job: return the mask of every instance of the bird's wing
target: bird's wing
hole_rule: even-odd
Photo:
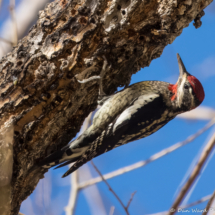
[[[123,111],[115,122],[113,130],[114,132],[121,127],[124,127],[125,125],[129,125],[127,124],[132,121],[136,121],[139,119],[139,115],[141,115],[141,119],[144,115],[147,119],[148,117],[148,116],[146,112],[150,112],[154,111],[150,108],[151,105],[155,106],[153,102],[157,101],[156,104],[157,102],[156,106],[159,105],[158,103],[162,104],[161,97],[160,98],[159,94],[153,93],[151,94],[147,94],[139,96],[128,108]]]
[[[38,163],[39,166],[43,166],[44,168],[48,168],[61,164],[60,166],[63,166],[68,164],[74,162],[79,159],[82,154],[89,148],[91,143],[98,137],[105,128],[105,126],[103,122],[108,119],[103,119],[99,117],[99,113],[97,111],[97,115],[93,116],[98,120],[94,120],[96,121],[96,127],[94,122],[94,124],[93,124],[84,132],[77,138],[61,149],[51,154]],[[106,102],[114,97],[117,93],[116,94],[109,96],[105,96],[102,100],[101,99],[99,104],[103,106],[98,110],[101,111],[101,115],[105,115],[107,118],[108,110],[108,105],[104,103]],[[118,108],[118,114],[119,114],[130,104],[125,104],[125,105]],[[99,128],[103,126],[103,128],[100,132]],[[116,103],[117,106],[120,103]],[[107,127],[109,123],[107,121]],[[128,89],[125,90],[128,91]]]
[[[155,120],[159,120],[166,109],[162,96],[158,94],[152,93],[151,94],[141,95],[125,110],[106,128],[96,140],[92,142],[90,146],[80,157],[74,164],[63,176],[64,177],[68,175],[93,158],[98,156],[119,146],[143,137],[149,135],[157,130],[167,123],[170,119],[165,120],[160,123]],[[156,122],[156,129],[153,125],[153,122]],[[143,130],[148,128],[147,133]]]
[[[75,140],[71,142],[69,147],[71,150],[74,149],[83,147],[88,146],[99,136],[101,135],[101,134],[108,126],[111,123],[127,108],[132,105],[137,98],[134,94],[134,92],[129,88],[126,89],[121,91],[116,93],[116,94],[109,96],[106,97],[108,98],[106,101],[102,106],[95,114],[94,116],[92,125],[85,131]]]

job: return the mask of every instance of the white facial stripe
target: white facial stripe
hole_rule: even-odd
[[[191,96],[191,107],[194,107],[194,97],[192,95],[192,89],[193,88],[189,87],[189,92]]]
[[[187,77],[187,75],[185,74],[183,74],[182,80],[178,89],[177,90],[177,102],[179,107],[181,107],[182,102],[184,94],[184,85],[186,81]]]

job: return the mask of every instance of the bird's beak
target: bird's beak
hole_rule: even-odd
[[[185,82],[187,81],[187,77],[191,75],[187,72],[187,71],[181,59],[179,54],[177,52],[177,57],[179,68],[179,73],[180,73],[177,83],[177,100],[179,107],[182,103],[182,101],[184,94],[184,90],[183,90]]]
[[[177,81],[181,82],[184,76],[184,78],[190,75],[187,71],[181,58],[179,54],[177,52],[177,58],[179,67],[179,71],[180,75],[179,76],[179,80]],[[180,80],[181,78],[181,81]]]

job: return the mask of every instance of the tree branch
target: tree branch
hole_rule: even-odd
[[[170,211],[169,211],[168,215],[173,215],[176,211],[176,210],[179,206],[181,202],[185,196],[189,189],[192,185],[198,175],[203,167],[203,166],[207,159],[215,144],[215,132],[207,144],[204,148],[198,161],[196,165],[191,173],[189,178],[182,188],[175,201],[172,206]]]
[[[186,209],[191,207],[202,203],[211,199],[212,195],[208,195],[196,201],[189,204],[183,205],[178,208],[177,208],[176,212],[180,209]],[[164,211],[162,212],[151,214],[147,214],[150,215],[165,215],[169,212],[168,211]]]
[[[10,41],[4,38],[0,37],[0,40],[11,45],[13,45],[13,42]]]
[[[203,215],[207,215],[210,210],[212,204],[215,199],[215,190],[212,195],[211,195],[207,205],[203,213],[201,214]]]
[[[109,215],[113,215],[114,213],[115,207],[113,206],[112,205],[109,213]]]
[[[116,193],[112,188],[110,185],[105,179],[102,174],[99,170],[95,165],[91,159],[91,163],[94,168],[100,176],[109,189],[113,194],[119,202],[124,209],[127,215],[129,215],[128,209],[132,200],[134,195],[136,192],[132,193],[131,197],[127,205],[128,206],[125,206],[121,199],[119,197]]]
[[[136,193],[136,191],[132,193],[130,198],[127,204],[126,209],[128,210],[129,207],[132,201],[134,196]]]
[[[75,208],[77,204],[77,199],[78,195],[80,188],[79,190],[78,177],[78,170],[74,172],[71,177],[71,182],[72,180],[71,186],[71,190],[70,199],[68,204],[65,208],[66,215],[73,215],[75,211]]]
[[[18,38],[22,38],[28,31],[28,30],[35,21],[37,18],[38,11],[44,8],[45,4],[46,4],[52,0],[21,0],[15,9],[16,19]],[[13,23],[11,23],[11,19],[10,17],[3,22],[0,29],[1,34],[0,34],[2,38],[7,38],[8,41],[13,41],[14,36],[14,32]],[[3,44],[0,40],[0,48],[1,46],[0,53],[0,59],[12,49],[13,44],[3,42]],[[1,7],[1,3],[2,1],[0,0],[0,10],[4,9],[2,8]]]

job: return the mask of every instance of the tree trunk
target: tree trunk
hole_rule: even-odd
[[[1,117],[0,128],[2,132],[8,124],[13,125],[14,133],[13,147],[14,151],[13,174],[11,185],[11,214],[17,214],[21,204],[33,191],[38,182],[43,176],[45,170],[36,167],[37,162],[68,143],[76,134],[79,130],[85,117],[97,107],[98,87],[98,81],[94,80],[85,84],[78,83],[77,79],[81,80],[99,74],[103,63],[102,55],[106,57],[111,66],[104,79],[104,91],[108,94],[112,93],[120,86],[127,86],[130,81],[131,75],[137,72],[141,67],[149,66],[151,60],[160,56],[165,46],[173,42],[176,37],[180,35],[184,27],[188,26],[191,21],[195,19],[195,27],[199,27],[201,23],[200,18],[204,14],[202,10],[213,0],[158,0],[57,0],[47,5],[44,11],[40,11],[37,24],[33,26],[26,37],[19,41],[18,45],[0,61],[0,111]],[[35,165],[35,172],[28,171]]]

